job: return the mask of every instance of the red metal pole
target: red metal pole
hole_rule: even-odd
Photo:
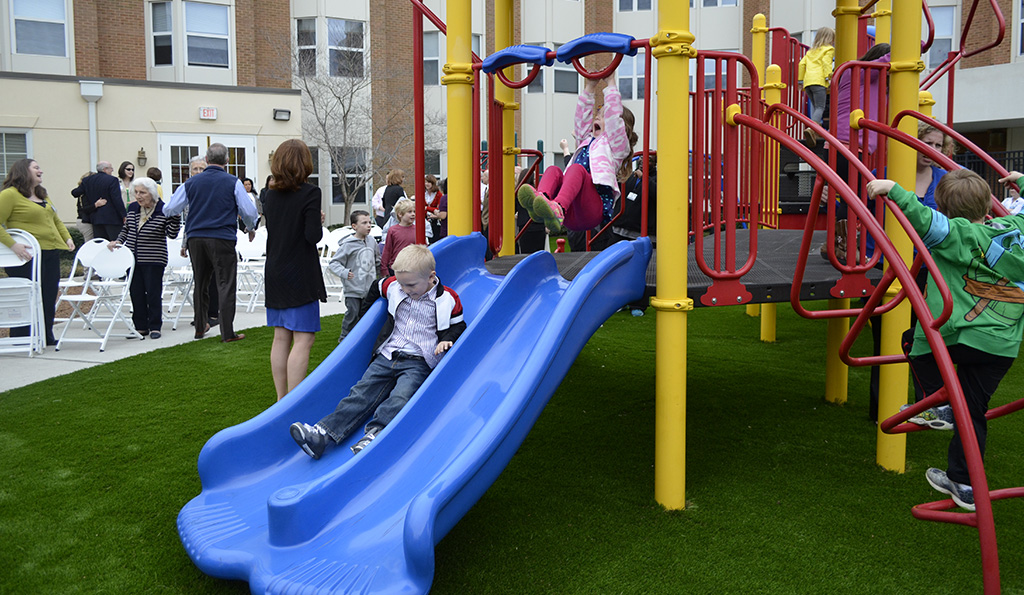
[[[416,242],[420,244],[426,244],[425,216],[425,171],[424,152],[425,148],[424,131],[424,98],[423,71],[422,67],[413,67],[414,122],[414,159],[416,220],[415,225]],[[413,4],[413,65],[420,65],[423,61],[423,14],[419,7]]]

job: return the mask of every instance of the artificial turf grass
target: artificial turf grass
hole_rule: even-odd
[[[438,547],[434,593],[775,593],[979,592],[981,579],[976,530],[913,520],[909,506],[939,497],[923,480],[924,467],[942,465],[950,433],[929,432],[910,435],[906,475],[882,472],[874,464],[874,427],[866,419],[867,370],[851,370],[850,403],[842,407],[824,404],[823,323],[806,321],[781,307],[778,342],[770,345],[757,341],[758,321],[730,308],[697,310],[690,315],[686,511],[665,512],[653,499],[654,318],[616,314],[595,334],[503,475]],[[200,447],[219,429],[251,418],[275,400],[268,364],[271,330],[256,329],[243,342],[224,345],[211,339],[156,351],[0,395],[0,460],[5,461],[0,489],[0,593],[102,592],[243,593],[247,585],[206,577],[192,565],[178,539],[175,522],[179,509],[200,490],[195,464]],[[1024,477],[1024,454],[1017,448],[1024,420],[1010,417],[994,422],[987,459],[991,485],[1002,488]],[[1023,589],[1024,577],[1012,561],[1021,559],[1021,504],[995,503],[1005,593]],[[1024,375],[1011,371],[993,401],[998,404],[1021,392]],[[336,344],[326,332],[314,347],[312,363],[320,362]]]

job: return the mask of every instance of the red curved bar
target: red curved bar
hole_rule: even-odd
[[[614,72],[620,64],[623,57],[622,53],[616,53],[611,62],[606,68],[598,72],[591,72],[584,67],[580,59],[585,56],[576,57],[571,60],[574,67],[580,75],[586,78],[594,80],[599,80],[605,78]]]
[[[525,87],[532,83],[533,81],[540,72],[540,65],[535,63],[530,71],[525,78],[519,81],[511,81],[505,76],[502,69],[496,70],[494,74],[505,86],[514,89],[520,89]]]
[[[974,1],[962,34],[961,35],[961,52],[964,58],[993,48],[1000,45],[1005,36],[1005,19],[1002,13],[997,0],[989,0],[989,4],[992,8],[998,24],[998,33],[996,39],[992,42],[986,45],[970,51],[964,51],[965,42],[968,36],[980,0],[974,0]]]
[[[921,44],[921,49],[920,51],[922,54],[928,51],[934,42],[935,32],[935,27],[933,18],[930,10],[927,1],[922,1],[923,10],[923,14],[927,27],[927,37]]]

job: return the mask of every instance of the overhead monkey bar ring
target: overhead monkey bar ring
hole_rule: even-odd
[[[646,44],[646,42],[637,42],[634,37],[628,35],[616,33],[591,33],[573,40],[561,46],[555,55],[559,61],[565,63],[571,63],[580,75],[586,78],[595,80],[604,79],[616,70],[624,56],[636,56],[637,48]],[[580,60],[587,55],[607,52],[616,54],[609,66],[598,72],[587,71]]]
[[[554,63],[555,52],[543,46],[527,45],[514,45],[498,51],[484,59],[480,68],[486,73],[495,75],[505,85],[510,88],[517,89],[525,87],[534,80],[540,71],[540,66],[550,66]],[[501,69],[524,63],[532,63],[533,67],[525,78],[517,82],[508,80]]]

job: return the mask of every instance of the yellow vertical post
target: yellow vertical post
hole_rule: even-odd
[[[925,68],[920,56],[921,0],[893,0],[893,7],[890,76],[889,115],[895,115],[901,111],[918,109],[919,104],[919,73]],[[898,413],[899,406],[906,403],[909,373],[906,363],[881,366],[879,384],[879,420]],[[912,148],[900,143],[890,142],[888,146],[888,176],[905,188],[914,188],[916,179],[916,153]],[[910,325],[910,304],[905,301],[900,306],[882,316],[881,337],[881,354],[901,353],[901,335]],[[906,434],[888,435],[877,431],[877,448],[876,461],[884,468],[901,472],[905,471]],[[899,225],[891,211],[887,211],[885,226],[887,234],[908,266],[913,258],[912,245],[907,235]],[[917,122],[912,118],[904,118],[899,127],[905,133],[916,137]],[[900,288],[895,282],[889,292],[895,294]]]
[[[666,509],[683,509],[685,505],[685,464],[687,325],[688,311],[693,308],[687,285],[688,200],[673,190],[688,187],[688,148],[690,136],[688,87],[689,59],[696,54],[692,46],[695,37],[689,32],[689,6],[683,2],[661,2],[659,8],[659,33],[650,40],[653,55],[658,61],[658,138],[684,139],[659,147],[659,162],[662,166],[657,182],[659,196],[675,198],[660,203],[657,224],[658,246],[656,295],[650,302],[656,310],[656,348],[655,497]]]
[[[875,6],[873,14],[875,21],[875,43],[890,43],[892,26],[892,0],[880,0]]]
[[[751,32],[752,36],[751,53],[751,59],[755,67],[760,82],[764,82],[765,67],[767,61],[766,57],[767,35],[768,30],[766,17],[761,12],[753,16]],[[745,311],[748,316],[757,317],[762,314],[761,304],[747,304]]]
[[[506,256],[515,254],[514,168],[517,151],[515,150],[514,119],[515,111],[520,107],[514,101],[514,91],[502,84],[495,83],[495,96],[502,106],[502,136],[503,140],[502,163],[503,172],[502,243],[499,255]],[[495,0],[494,12],[495,50],[513,45],[513,0]],[[515,67],[509,67],[503,70],[507,78],[513,81]]]
[[[767,67],[763,84],[763,95],[767,105],[772,105],[782,103],[782,92],[786,85],[782,81],[782,74],[780,66],[773,64]],[[777,316],[777,303],[766,303],[761,305],[761,314],[760,337],[763,342],[775,342],[776,338]],[[766,164],[773,164],[772,168],[766,171],[765,180],[777,180],[779,175],[778,168],[780,149],[778,143],[769,140],[765,145],[766,149],[764,158]],[[761,189],[766,192],[768,184],[764,184]],[[768,150],[774,152],[772,156],[767,155]]]
[[[830,319],[827,324],[826,351],[826,380],[825,395],[827,401],[835,403],[846,403],[848,396],[848,368],[839,358],[839,350],[843,339],[849,332],[849,319],[842,318],[838,319]],[[837,65],[857,58],[857,22],[860,12],[857,0],[836,0],[836,8],[833,13],[836,21],[836,54],[835,61]],[[846,309],[850,307],[850,299],[828,299],[828,309]],[[840,121],[839,126],[846,125]]]
[[[447,122],[449,197],[448,211],[449,233],[453,235],[467,235],[472,231],[473,219],[472,204],[473,186],[472,97],[473,73],[472,64],[471,0],[449,0],[447,4],[448,21],[446,42],[447,62],[443,68],[442,84],[447,86]]]

